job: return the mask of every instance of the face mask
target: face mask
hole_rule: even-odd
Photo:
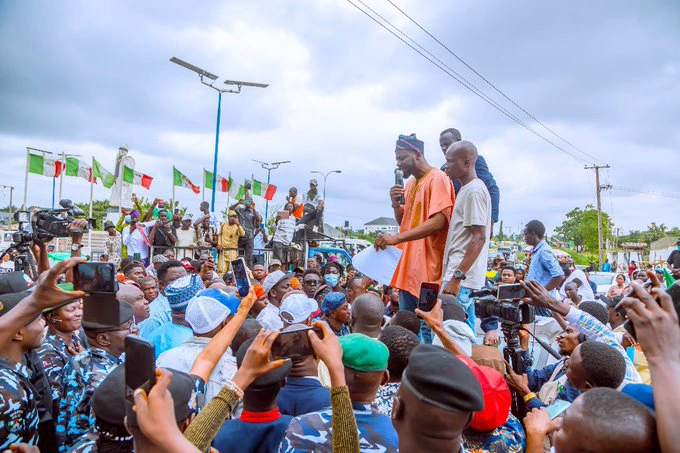
[[[125,223],[131,223],[131,217],[132,216],[129,215],[125,216]]]
[[[339,281],[339,274],[328,274],[324,276],[325,281],[327,282],[329,286],[333,287],[337,286],[337,285]]]

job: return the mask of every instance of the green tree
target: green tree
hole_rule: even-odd
[[[597,210],[591,205],[587,205],[585,209],[575,208],[566,215],[566,219],[560,226],[555,229],[558,238],[564,241],[573,241],[577,251],[586,251],[594,252],[598,250],[598,241]],[[610,230],[613,225],[608,214],[602,212],[602,232],[603,240],[610,236]]]
[[[657,240],[662,238],[666,236],[668,228],[663,224],[658,225],[653,221],[648,227],[647,231],[644,235],[644,240],[648,245]]]
[[[503,231],[503,220],[501,220],[500,223],[498,232],[496,235],[495,239],[498,241],[503,241],[507,240],[507,238]]]
[[[96,220],[97,229],[101,231],[107,212],[114,212],[110,205],[109,200],[105,199],[106,200],[93,200],[93,213],[92,217]],[[138,201],[141,207],[141,212],[142,218],[151,207],[153,200],[143,197],[138,197]],[[75,203],[78,208],[80,208],[88,217],[89,209],[89,202],[84,202],[82,203]],[[178,205],[176,206],[182,216],[186,212],[187,208]],[[166,207],[171,206],[168,201]]]

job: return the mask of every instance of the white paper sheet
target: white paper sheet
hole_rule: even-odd
[[[380,250],[376,251],[374,247],[372,246],[366,248],[353,257],[352,261],[355,268],[360,272],[374,280],[382,284],[389,286],[402,254],[402,250],[392,246],[388,246],[385,250]]]

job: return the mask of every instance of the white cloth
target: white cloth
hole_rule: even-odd
[[[581,301],[592,301],[596,299],[586,277],[584,272],[581,270],[574,270],[570,275],[565,281],[561,287],[559,291],[560,296],[564,299],[566,296],[565,288],[567,284],[577,279],[582,283],[578,288],[578,294],[582,297]]]
[[[317,193],[315,197],[310,197],[308,192],[304,193],[302,196],[302,205],[309,204],[316,208],[318,207],[318,202],[324,199],[320,196],[322,195],[317,191]]]
[[[466,273],[466,279],[461,282],[462,287],[476,289],[484,286],[487,264],[489,241],[489,236],[491,225],[491,201],[489,193],[483,181],[476,178],[461,188],[456,198],[453,213],[450,221],[444,257],[444,270],[443,281],[450,281],[453,277],[453,273],[459,266],[472,239],[471,226],[486,226],[486,231],[484,237],[485,241],[481,251],[474,263]]]
[[[291,217],[287,219],[280,219],[276,224],[276,229],[273,236],[273,241],[279,243],[286,245],[290,245],[292,241],[295,232],[304,228],[304,225],[296,225],[296,219]]]
[[[169,368],[189,373],[197,357],[203,350],[211,339],[206,337],[199,337],[193,336],[177,347],[169,350],[161,354],[156,361],[156,367]],[[217,395],[225,384],[232,379],[237,370],[236,360],[229,348],[220,359],[210,376],[206,385],[206,396],[205,403],[207,404],[213,397]]]
[[[456,345],[462,349],[468,356],[472,356],[472,345],[476,343],[476,336],[469,325],[467,323],[450,319],[443,322],[443,327]],[[441,340],[435,335],[432,344],[443,347]]]
[[[265,330],[269,331],[283,328],[283,322],[280,316],[279,312],[279,308],[270,303],[268,303],[261,311],[258,315],[256,319],[258,322]]]
[[[183,249],[178,248],[176,252],[176,256],[178,260],[186,257],[193,258],[193,254],[191,250],[188,250],[184,247],[187,247],[192,244],[196,245],[197,237],[196,230],[191,226],[188,230],[184,230],[180,228],[176,230],[177,241],[175,245],[178,247],[182,247]]]
[[[130,226],[125,226],[123,233],[123,242],[127,248],[128,257],[133,257],[135,253],[139,253],[141,259],[146,259],[149,255],[149,248],[138,228],[135,228],[131,234],[130,231]],[[142,226],[148,239],[149,230],[148,226],[142,223],[138,223],[138,225]]]
[[[262,255],[266,252],[264,251],[265,247],[264,236],[262,232],[258,230],[254,237],[253,242],[253,255],[260,256],[258,255]]]

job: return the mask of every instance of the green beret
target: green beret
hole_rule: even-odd
[[[389,355],[389,350],[382,342],[359,333],[355,333],[339,337],[339,341],[343,351],[342,361],[344,366],[353,370],[363,372],[374,372],[387,370]]]

